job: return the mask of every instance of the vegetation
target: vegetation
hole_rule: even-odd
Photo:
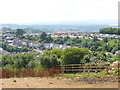
[[[31,53],[33,54],[23,53],[15,55],[13,53],[11,58],[11,55],[2,55],[2,60],[1,64],[2,66],[0,67],[11,69],[9,68],[13,69],[30,68],[38,68],[40,66],[41,66],[40,68],[56,68],[56,65],[65,64],[71,64],[88,63],[96,63],[113,62],[119,60],[119,56],[113,56],[113,57],[110,55],[106,55],[105,53],[95,52],[90,52],[88,49],[84,48],[76,48],[70,47],[72,48],[68,48],[64,50],[56,49],[51,50],[49,51],[45,51],[45,53],[43,54],[37,54]]]
[[[4,50],[8,51],[9,52],[28,52],[28,48],[24,47],[20,48],[12,46],[9,45],[4,43],[0,43],[0,47]]]
[[[115,28],[109,27],[111,28],[103,28],[99,30],[99,33],[108,34],[116,34],[120,35],[120,29],[119,28]]]
[[[85,54],[86,56],[89,52],[88,49],[78,48],[70,47],[72,48],[69,48],[65,49],[63,53],[64,53],[63,58],[63,62],[61,63],[66,64],[78,64],[83,63],[81,61],[83,58]]]
[[[45,76],[42,74],[46,74],[53,75],[51,74],[56,73],[60,72],[56,69],[57,65],[72,64],[78,64],[95,63],[93,64],[100,63],[109,62],[111,63],[120,59],[120,57],[116,55],[117,56],[111,56],[118,50],[120,50],[120,46],[117,39],[105,38],[104,38],[101,40],[100,40],[96,37],[91,38],[93,39],[80,38],[78,37],[72,38],[68,36],[64,37],[58,36],[60,37],[52,37],[44,32],[42,34],[33,36],[29,35],[25,37],[22,35],[26,32],[25,31],[21,29],[17,29],[16,36],[21,39],[23,39],[34,40],[41,44],[39,47],[40,50],[45,50],[44,55],[40,53],[39,54],[31,53],[33,54],[23,53],[17,54],[18,51],[19,52],[28,52],[29,48],[24,47],[20,48],[11,46],[4,43],[0,43],[0,47],[9,52],[17,52],[15,53],[10,54],[12,55],[1,55],[0,66],[3,70],[4,73],[10,73],[8,76],[9,77],[17,76],[18,74],[18,78],[22,73],[23,76],[26,76],[26,74],[30,74],[27,76]],[[69,48],[67,48],[63,50],[61,49],[51,49],[47,50],[46,51],[44,45],[46,43],[53,43],[58,44],[72,46]],[[102,28],[104,29],[100,29],[100,33],[111,34],[117,34],[117,30],[119,30],[120,29],[110,28]],[[85,78],[91,76],[96,76],[96,74],[89,73],[89,75],[84,75],[83,77]],[[115,75],[119,72],[117,71],[116,71],[112,73]],[[72,76],[67,76],[68,78],[71,77],[75,77],[75,75],[70,75]],[[20,71],[16,71],[19,69]],[[103,74],[104,75],[105,75],[104,71]],[[5,70],[8,69],[8,71]],[[38,71],[41,70],[41,72]],[[3,76],[6,77],[8,77],[7,76]],[[28,72],[30,71],[31,73]],[[100,75],[102,74],[101,72]]]
[[[40,42],[41,44],[39,47],[40,50],[45,50],[44,44],[47,43],[52,43],[59,44],[63,45],[64,43],[64,45],[73,46],[81,48],[87,48],[92,51],[101,51],[99,52],[103,51],[106,52],[110,52],[114,54],[115,54],[116,51],[120,49],[120,45],[117,44],[119,44],[117,39],[106,38],[106,37],[102,39],[104,40],[100,40],[96,37],[95,37],[92,39],[81,38],[77,37],[73,38],[72,37],[70,38],[69,36],[63,37],[58,37],[54,38],[56,37],[51,37],[51,35],[47,35],[44,31],[40,36],[37,35],[33,36],[29,36],[29,34],[26,38],[25,36],[25,39],[34,40]]]
[[[25,32],[25,30],[21,29],[17,29],[16,34],[18,36],[22,36]]]
[[[14,56],[14,54],[11,58],[11,55],[2,55],[2,67],[5,68],[19,69],[22,68],[34,68],[40,66],[44,67],[45,68],[54,68],[57,66],[55,65],[62,64],[69,64],[80,63],[80,60],[82,60],[85,54],[86,56],[86,54],[90,52],[86,49],[74,48],[68,48],[64,50],[54,49],[50,51],[47,51],[43,54],[38,54],[36,57],[36,54],[27,54],[29,53],[19,54]],[[71,58],[67,58],[68,55]]]
[[[17,77],[17,78],[24,77],[41,77],[45,76],[46,77],[51,76],[51,77],[55,75],[60,73],[60,71],[59,70],[54,68],[46,69],[42,69],[37,72],[34,68],[30,68],[28,69],[2,69],[2,71],[0,71],[1,72],[3,73],[1,75],[3,79],[4,78]],[[18,82],[15,80],[13,80],[13,82]]]

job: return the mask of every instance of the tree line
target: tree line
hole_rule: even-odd
[[[103,52],[92,52],[85,48],[81,48],[69,47],[71,48],[67,48],[64,50],[59,49],[55,49],[48,51],[47,49],[44,54],[40,54],[39,52],[39,54],[31,53],[32,54],[24,53],[22,55],[22,53],[15,55],[17,54],[9,55],[1,55],[2,62],[0,62],[2,64],[0,64],[2,68],[13,69],[31,68],[54,68],[52,67],[56,68],[57,65],[72,64],[78,64],[93,63],[97,63],[112,62],[117,60],[120,58],[117,56],[111,56],[110,54],[108,55]]]
[[[0,46],[3,50],[5,50],[9,52],[28,52],[30,50],[26,47],[19,48],[17,47],[11,46],[5,43],[2,43],[1,41]]]
[[[120,35],[120,28],[114,28],[110,27],[108,28],[103,28],[99,30],[99,33],[108,34],[115,34]]]

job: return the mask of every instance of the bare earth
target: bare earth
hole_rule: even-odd
[[[41,78],[43,77],[29,77],[27,78],[12,78],[4,79],[0,79],[1,87],[4,88],[118,88],[118,82],[104,82],[88,83],[86,82],[73,79],[61,78],[55,78],[57,77],[52,78],[48,77],[50,78],[45,77]]]

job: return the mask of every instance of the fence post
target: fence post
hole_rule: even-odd
[[[83,65],[83,73],[85,73],[85,65]]]
[[[90,67],[88,63],[87,66],[87,73],[91,72],[88,70],[90,70],[89,66]]]
[[[72,66],[72,73],[73,71],[73,64]]]
[[[110,74],[108,72],[109,70],[108,63],[106,69],[107,74]]]
[[[95,65],[95,70],[96,74],[98,71],[97,68],[98,70],[97,66],[98,66],[96,62]]]
[[[62,75],[64,72],[64,66],[61,65],[62,71]]]

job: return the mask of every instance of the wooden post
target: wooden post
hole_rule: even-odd
[[[62,74],[64,74],[64,66],[61,65]]]
[[[95,63],[95,72],[97,72],[97,63]]]
[[[88,65],[88,73],[90,73],[90,65]]]
[[[79,68],[78,71],[81,72],[81,65],[78,65]]]
[[[72,66],[72,73],[73,71],[73,64]]]
[[[106,71],[108,75],[108,71],[109,69],[107,65],[106,70]]]
[[[85,65],[83,65],[83,73],[85,73]]]

